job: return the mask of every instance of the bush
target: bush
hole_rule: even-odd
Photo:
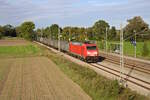
[[[2,34],[0,32],[0,40],[2,38]]]
[[[148,56],[149,52],[149,50],[146,42],[144,42],[142,55],[144,56]]]

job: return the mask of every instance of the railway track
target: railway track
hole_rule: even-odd
[[[149,91],[150,91],[150,82],[142,80],[142,79],[135,77],[132,76],[124,73],[123,72],[121,76],[125,81],[126,82],[130,82],[145,89]],[[108,73],[114,75],[118,77],[120,77],[120,71],[117,70],[106,66],[98,63],[91,63],[90,65],[95,67]]]
[[[148,64],[144,66],[145,65],[141,66],[143,65],[137,65],[136,62],[133,62],[133,64],[129,63],[126,61],[125,60],[125,64],[124,62],[126,68],[134,69],[135,70],[143,73],[150,74],[150,67],[148,68],[149,67],[146,68],[145,66],[150,66],[149,64]],[[119,65],[120,64],[119,59],[115,58],[116,57],[104,56],[106,58],[105,61]]]
[[[125,83],[129,82],[146,90],[146,92],[147,90],[149,94],[150,88],[150,82],[143,80],[137,77],[132,76],[124,73],[122,73],[121,77],[124,81]],[[119,78],[120,76],[120,71],[117,70],[113,68],[111,68],[107,66],[103,65],[99,63],[90,63],[84,62],[87,64],[93,67],[94,68],[96,68],[105,72],[113,75]],[[46,45],[48,49],[50,46]],[[69,55],[65,53],[63,53],[66,55]],[[57,50],[56,47],[55,50]]]
[[[150,70],[145,68],[134,65],[129,64],[125,63],[124,63],[126,68],[134,69],[135,70],[143,73],[150,74]],[[119,65],[120,63],[120,62],[110,59],[106,59],[106,61]]]

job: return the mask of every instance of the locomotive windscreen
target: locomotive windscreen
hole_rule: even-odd
[[[96,50],[96,46],[87,46],[87,50]]]

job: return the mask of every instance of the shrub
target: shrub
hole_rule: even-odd
[[[2,38],[2,34],[0,32],[0,40]]]
[[[149,54],[149,50],[146,42],[144,42],[142,55],[145,56],[147,56]]]

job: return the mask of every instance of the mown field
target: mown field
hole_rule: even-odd
[[[37,46],[38,45],[34,45],[30,42],[24,40],[20,40],[14,39],[16,40],[0,40],[0,56],[1,58],[10,57],[18,57],[33,56],[40,55],[41,51],[40,50]]]
[[[28,45],[24,46],[10,46],[12,47],[8,46],[0,46],[0,56],[3,57],[13,57],[11,56],[15,57],[19,57],[30,56],[35,56],[39,54],[40,52],[40,50],[37,46],[33,45]]]
[[[150,59],[150,41],[146,41],[147,47],[149,51],[148,55],[144,56],[141,54],[145,51],[143,51],[144,42],[137,42],[137,46],[136,49],[137,47],[136,51],[137,49],[136,53],[137,57],[141,58]],[[128,56],[134,56],[134,48],[133,44],[130,43],[132,42],[124,42],[124,54]],[[108,45],[108,49],[107,47],[108,52],[112,52],[113,50],[113,49],[114,44],[112,47],[112,44],[116,43],[120,43],[118,42],[113,42],[115,41],[111,42],[113,41],[110,42],[109,40]],[[105,50],[105,42],[100,42],[100,40],[97,44],[100,49],[101,50]]]

